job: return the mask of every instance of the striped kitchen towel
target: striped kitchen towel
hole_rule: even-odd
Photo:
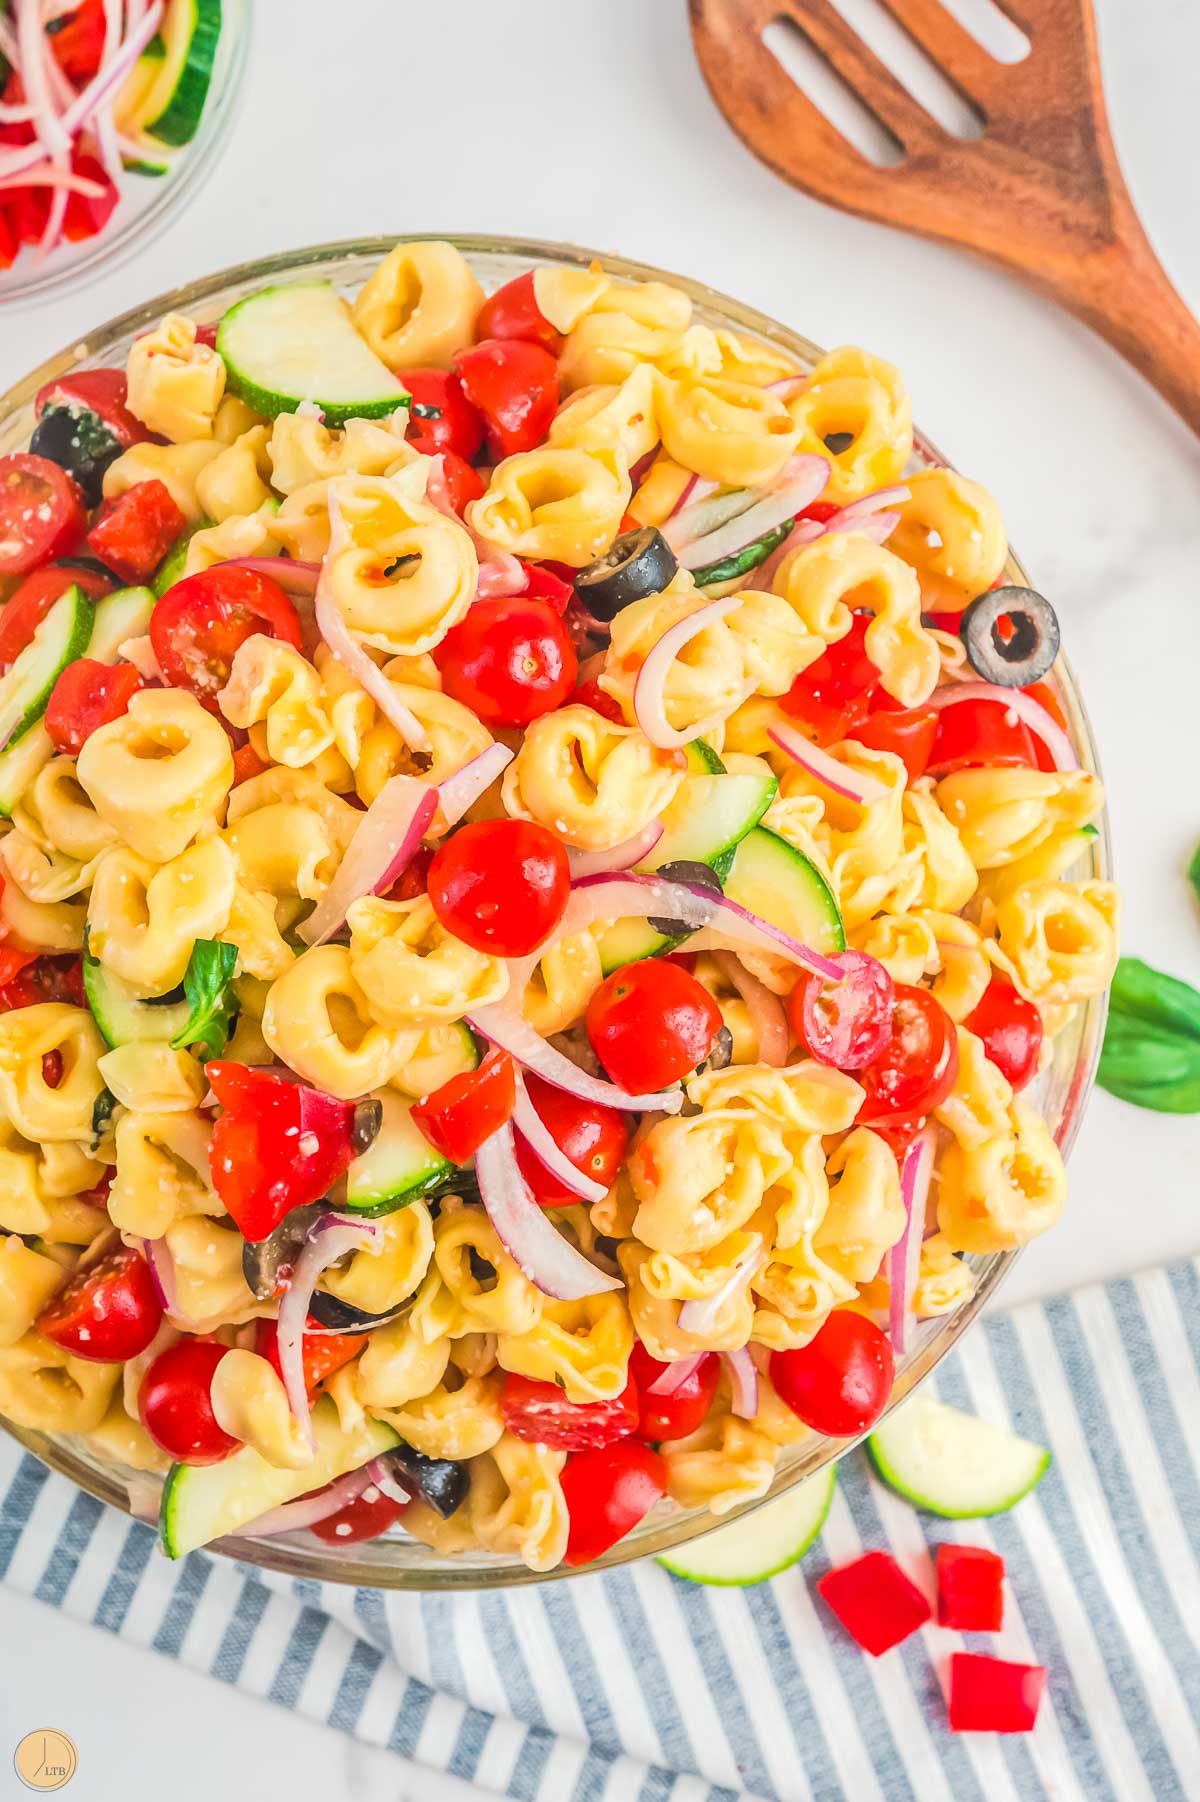
[[[1200,1772],[1200,1259],[989,1317],[936,1376],[941,1398],[1052,1446],[1056,1461],[1040,1487],[1008,1515],[956,1525],[919,1515],[875,1482],[858,1453],[846,1459],[823,1538],[799,1567],[745,1591],[699,1588],[670,1577],[653,1563],[508,1593],[404,1596],[290,1581],[197,1553],[176,1567],[156,1555],[152,1531],[98,1505],[6,1441],[0,1444],[0,1574],[12,1587],[246,1690],[396,1753],[400,1794],[424,1802],[445,1794],[444,1773],[469,1781],[476,1795],[554,1802],[840,1802],[1198,1802]],[[961,1637],[931,1625],[877,1661],[852,1646],[815,1596],[814,1579],[868,1547],[887,1547],[929,1589],[931,1548],[948,1539],[992,1546],[1004,1556],[1010,1583],[1004,1633],[970,1638],[974,1647],[1049,1666],[1049,1686],[1031,1736],[950,1735],[939,1674]]]

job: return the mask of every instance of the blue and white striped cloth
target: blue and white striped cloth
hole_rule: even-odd
[[[1052,1446],[1056,1462],[1039,1488],[1010,1514],[959,1526],[920,1516],[872,1480],[860,1455],[846,1460],[824,1536],[800,1567],[750,1590],[707,1590],[675,1580],[654,1564],[504,1594],[400,1596],[289,1581],[196,1553],[177,1567],[156,1556],[152,1531],[103,1508],[6,1441],[0,1442],[0,1576],[18,1591],[398,1755],[403,1792],[436,1802],[446,1772],[477,1785],[477,1794],[551,1802],[1006,1802],[1197,1802],[1200,1778],[1200,1259],[988,1318],[936,1379],[941,1397]],[[814,1579],[868,1547],[887,1547],[931,1591],[930,1550],[947,1538],[993,1546],[1006,1560],[1010,1589],[1003,1634],[970,1637],[975,1648],[1048,1665],[1048,1690],[1032,1736],[950,1735],[939,1677],[960,1636],[931,1626],[877,1661],[865,1656],[843,1636],[813,1592]]]

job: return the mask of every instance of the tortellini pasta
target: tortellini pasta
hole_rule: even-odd
[[[87,739],[77,761],[78,779],[100,817],[141,857],[165,864],[183,852],[204,825],[213,823],[233,781],[233,760],[228,738],[219,723],[189,693],[172,689],[145,689],[132,696],[127,713],[97,728]]]
[[[383,362],[396,371],[423,365],[450,368],[454,351],[472,342],[475,317],[483,301],[483,291],[461,252],[448,242],[432,241],[397,244],[366,283],[352,307],[355,326]]]
[[[351,955],[347,947],[330,944],[305,951],[272,983],[263,1012],[262,1032],[268,1046],[286,1064],[312,1084],[342,1099],[352,1099],[384,1085],[415,1047],[416,1036],[411,1030],[378,1024],[367,997],[354,974]]]
[[[775,576],[774,587],[792,604],[805,627],[826,642],[836,643],[849,631],[854,610],[865,609],[873,616],[865,636],[865,651],[879,670],[883,688],[908,708],[926,700],[938,681],[940,666],[937,645],[921,623],[921,593],[914,571],[886,548],[850,531],[821,539],[788,555]]]
[[[195,324],[181,314],[167,314],[156,329],[137,338],[128,354],[127,371],[129,409],[155,433],[177,444],[212,438],[214,420],[224,393],[226,376],[224,361],[216,351],[197,341]]]
[[[896,482],[903,473],[913,446],[911,403],[900,372],[883,360],[849,345],[826,354],[787,405],[801,432],[797,449],[830,457],[832,468],[826,492],[831,499],[848,503],[873,490]],[[850,439],[832,452],[827,440]]]
[[[512,815],[536,820],[557,832],[569,844],[588,850],[607,850],[635,835],[668,806],[684,779],[686,767],[681,754],[656,750],[638,728],[616,726],[585,706],[570,705],[536,719],[527,731],[521,748],[502,780],[504,807]]]
[[[632,494],[626,459],[621,449],[602,444],[593,449],[550,446],[509,456],[496,466],[485,494],[468,504],[466,516],[471,529],[490,546],[525,557],[555,560],[579,567],[590,563],[612,543]]]
[[[347,627],[363,644],[397,656],[411,656],[432,649],[463,616],[474,597],[479,564],[469,535],[456,520],[449,519],[423,501],[424,467],[419,461],[391,477],[341,476],[329,483],[329,495],[336,504],[340,528],[328,551],[327,572],[331,595]]]

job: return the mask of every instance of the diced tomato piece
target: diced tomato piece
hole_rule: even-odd
[[[234,773],[233,787],[264,772],[269,766],[259,756],[251,744],[247,743],[236,748],[233,755]]]
[[[880,677],[879,669],[865,651],[865,634],[872,620],[862,615],[854,615],[849,632],[840,640],[828,646],[824,653],[798,676],[779,704],[788,715],[807,724],[819,744],[835,743],[848,736],[865,720]]]
[[[145,685],[133,664],[108,665],[85,657],[68,666],[57,679],[47,706],[44,723],[47,733],[60,751],[76,757],[92,733],[100,726],[118,718],[127,712],[132,696]]]
[[[912,783],[925,774],[937,736],[939,716],[933,709],[896,710],[880,707],[878,695],[872,713],[848,732],[848,737],[869,748],[886,751],[900,757],[904,763],[908,781]]]
[[[501,1401],[501,1411],[507,1431],[519,1438],[559,1449],[576,1450],[605,1446],[630,1436],[638,1425],[639,1405],[636,1385],[631,1375],[621,1395],[607,1400],[583,1403],[571,1402],[557,1384],[510,1373],[506,1376]]]
[[[77,956],[52,956],[36,952],[32,962],[28,962],[0,987],[0,1013],[51,1001],[82,1007],[87,1005],[82,976],[82,960]]]
[[[14,262],[18,251],[17,235],[5,205],[0,204],[0,269],[10,268]]]
[[[270,1072],[223,1059],[206,1064],[206,1075],[223,1111],[214,1125],[209,1147],[209,1161],[214,1187],[246,1239],[259,1242],[268,1237],[290,1209],[320,1200],[348,1167],[354,1156],[354,1105]]]
[[[441,458],[443,490],[455,514],[461,519],[468,504],[482,497],[486,490],[486,484],[482,475],[459,455],[449,450],[442,450],[439,454]]]
[[[581,704],[588,707],[604,718],[618,724],[625,724],[625,718],[621,707],[615,698],[599,687],[598,682],[594,679],[589,679],[577,687],[567,698],[563,705]]]
[[[489,454],[495,461],[535,447],[544,439],[558,406],[558,381],[556,359],[540,345],[513,338],[485,340],[454,354],[454,362],[465,396],[483,418]]]
[[[435,1150],[454,1164],[464,1165],[479,1147],[499,1129],[511,1115],[516,1099],[515,1068],[508,1053],[493,1047],[476,1070],[457,1074],[412,1107],[411,1118]]]
[[[35,951],[24,951],[0,944],[0,989],[2,989],[30,964],[36,960],[39,954]]]
[[[1014,1663],[981,1654],[958,1652],[951,1656],[948,1701],[949,1724],[952,1731],[1027,1732],[1034,1728],[1048,1673],[1043,1666]]]
[[[548,602],[559,616],[563,616],[574,593],[573,585],[546,565],[527,562],[521,559],[527,578],[526,595]]]
[[[1029,730],[1004,703],[987,700],[964,700],[941,710],[938,716],[938,727],[927,769],[928,774],[941,777],[969,767],[1038,767],[1037,744]]]
[[[106,507],[100,519],[88,534],[88,544],[100,559],[130,583],[142,583],[150,577],[186,526],[186,519],[164,484],[155,478],[135,485]]]
[[[947,1543],[937,1547],[938,1625],[962,1631],[1000,1631],[1003,1619],[1003,1584],[1005,1569],[1003,1558],[989,1549]]]
[[[907,1576],[889,1553],[872,1550],[849,1564],[830,1571],[816,1582],[819,1593],[857,1643],[873,1656],[878,1656],[902,1641],[931,1618],[931,1608],[925,1596]]]
[[[358,1355],[366,1342],[364,1336],[322,1332],[306,1333],[303,1342],[303,1369],[306,1388],[310,1399],[325,1380]],[[277,1324],[274,1319],[259,1319],[255,1327],[255,1352],[269,1361],[282,1379]]]

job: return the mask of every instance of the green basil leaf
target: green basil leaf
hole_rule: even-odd
[[[1109,1018],[1097,1076],[1098,1084],[1123,1100],[1151,1110],[1184,1114],[1200,1112],[1200,994],[1188,984],[1155,969],[1139,959],[1121,958],[1114,977]]]
[[[1118,962],[1112,985],[1111,1006],[1117,1014],[1200,1040],[1200,993],[1189,984],[1155,969],[1139,959],[1122,957]]]
[[[171,1043],[174,1048],[200,1047],[206,1060],[218,1057],[228,1041],[239,1007],[231,986],[238,955],[236,946],[206,939],[197,939],[194,944],[184,978],[184,994],[191,1007],[188,1019]]]

